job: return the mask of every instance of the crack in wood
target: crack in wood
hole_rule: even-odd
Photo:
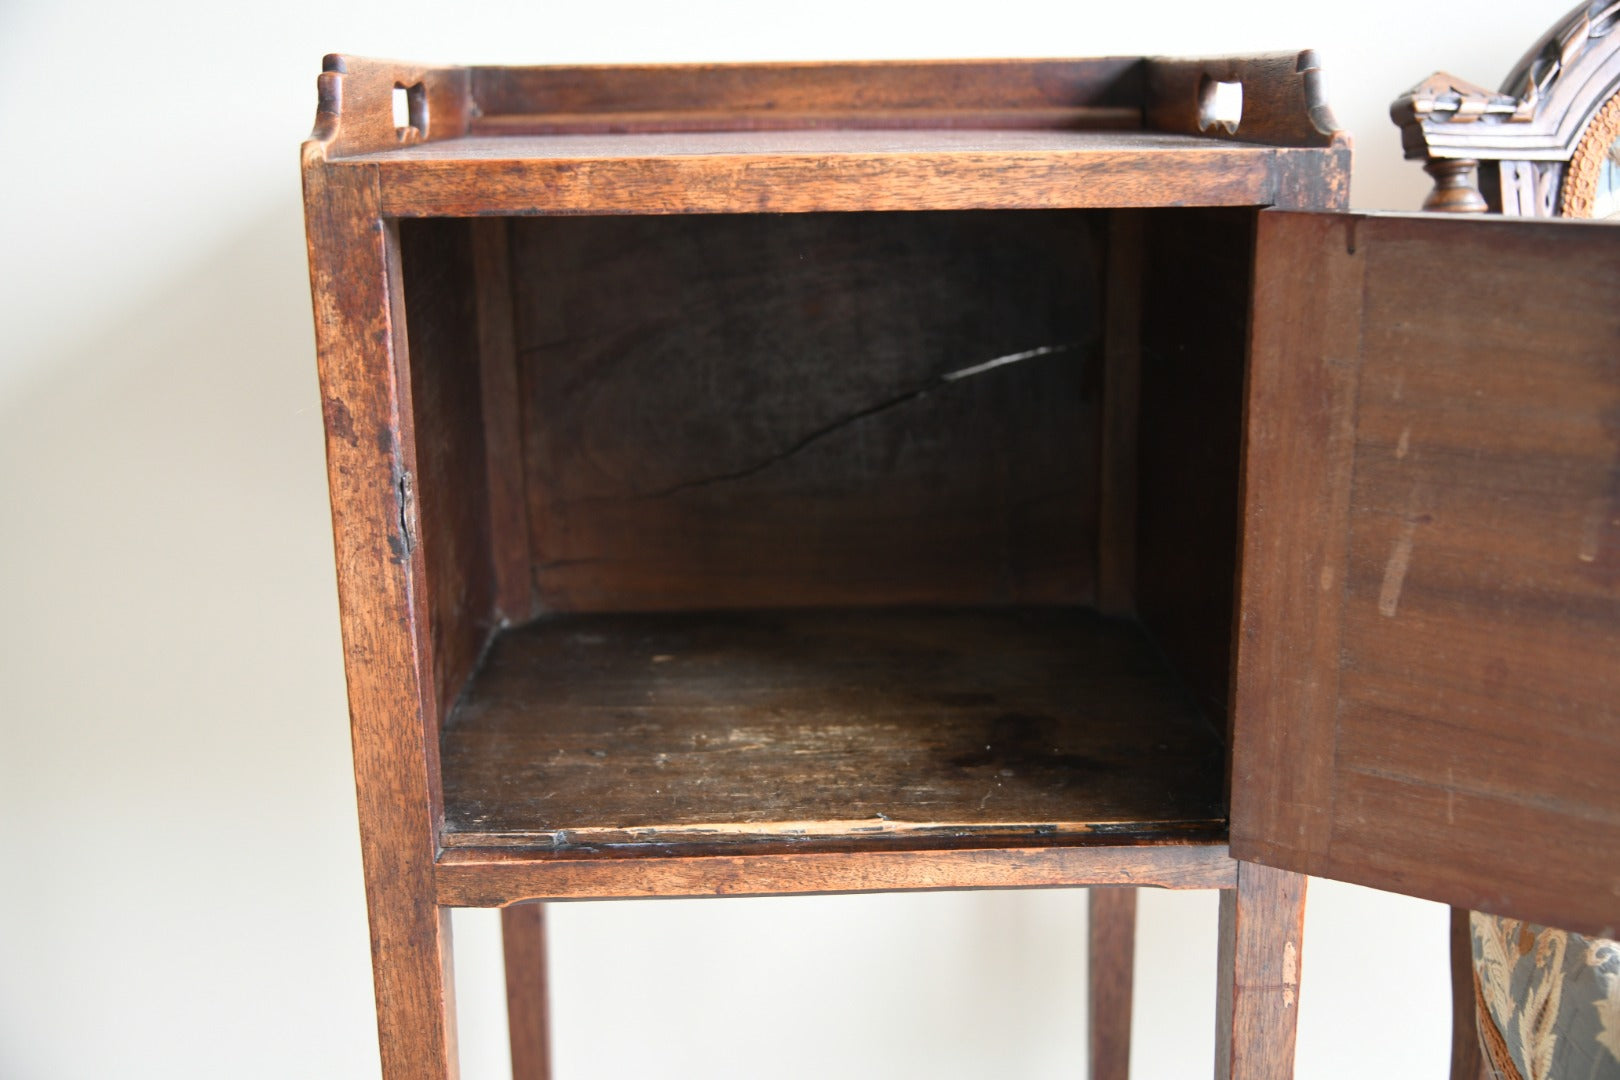
[[[758,474],[798,454],[818,442],[846,428],[871,417],[925,397],[932,392],[966,379],[976,377],[1009,365],[1041,357],[1072,352],[1081,349],[1080,343],[1058,343],[1002,355],[980,363],[934,376],[919,386],[892,396],[812,430],[786,447],[753,464],[732,471],[686,481],[664,488],[632,495],[636,499],[663,499],[694,489],[739,481]]]

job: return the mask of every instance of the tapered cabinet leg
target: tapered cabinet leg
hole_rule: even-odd
[[[1480,1080],[1485,1074],[1477,1020],[1475,974],[1469,909],[1453,907],[1450,911],[1450,959],[1452,990],[1452,1037],[1451,1080]]]
[[[540,902],[505,907],[501,913],[513,1080],[550,1080],[550,1049],[545,907]]]
[[[371,913],[377,1018],[383,1080],[459,1080],[452,973],[449,909],[402,902],[394,904],[373,904]]]
[[[1306,877],[1250,863],[1239,863],[1237,887],[1221,892],[1218,979],[1216,1080],[1288,1080],[1293,1074]]]
[[[1127,1080],[1129,1072],[1130,1042],[1137,890],[1129,887],[1101,887],[1089,889],[1089,1006],[1090,1080]]]

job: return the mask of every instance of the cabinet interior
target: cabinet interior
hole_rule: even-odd
[[[444,846],[528,846],[597,852],[624,845],[978,845],[1223,839],[1226,830],[1225,753],[1253,208],[961,211],[399,220],[397,228],[408,351],[412,487],[440,745]]]

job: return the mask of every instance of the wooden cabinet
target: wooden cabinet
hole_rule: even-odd
[[[447,1075],[446,909],[551,899],[1057,885],[1223,888],[1223,1075],[1288,1075],[1304,871],[1590,928],[1613,926],[1620,901],[1612,687],[1620,671],[1620,324],[1620,233],[1268,209],[1343,210],[1349,157],[1305,55],[1210,61],[1127,60],[548,69],[450,69],[328,58],[316,134],[304,147],[307,208],[361,820],[388,1076]]]

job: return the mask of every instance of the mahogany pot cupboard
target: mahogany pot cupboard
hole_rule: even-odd
[[[548,68],[435,67],[328,56],[302,165],[383,1067],[388,1080],[455,1075],[448,910],[502,906],[516,1075],[546,1074],[543,900],[929,889],[1130,886],[1222,889],[1217,1077],[1291,1075],[1306,873],[1602,934],[1620,922],[1620,303],[1620,232],[1580,225],[1347,214],[1349,140],[1332,121],[1309,53],[1239,58]],[[1132,891],[1094,891],[1094,1075],[1123,1076],[1125,1051]]]

